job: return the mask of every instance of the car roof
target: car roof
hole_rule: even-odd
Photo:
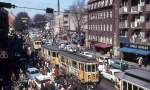
[[[26,69],[31,72],[32,71],[39,70],[37,68],[34,67]]]
[[[121,70],[117,69],[110,69],[110,71],[115,72],[121,72]]]
[[[50,77],[46,75],[41,75],[43,74],[40,75],[35,77],[36,79],[40,81],[47,80],[49,79],[50,81]]]

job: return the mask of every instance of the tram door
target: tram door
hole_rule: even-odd
[[[84,78],[84,64],[80,63],[79,64],[79,76],[80,80],[83,80]]]

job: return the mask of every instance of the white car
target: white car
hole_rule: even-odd
[[[76,52],[76,48],[70,45],[67,45],[63,48],[66,50],[70,52]]]
[[[33,80],[33,78],[34,80],[36,76],[40,76],[41,74],[37,68],[33,67],[31,68],[27,68],[26,74],[28,78]]]
[[[51,81],[49,76],[45,75],[41,75],[43,74],[40,75],[35,77],[35,80],[33,82],[35,83],[36,87],[37,90],[41,90],[42,84],[44,85],[47,84],[51,84]]]
[[[83,52],[79,54],[81,54],[81,55],[89,57],[94,57],[92,53],[88,52]]]
[[[112,81],[113,82],[115,82],[116,78],[115,74],[121,72],[121,70],[115,69],[109,69],[109,70],[101,72],[101,73],[103,76],[105,78]]]

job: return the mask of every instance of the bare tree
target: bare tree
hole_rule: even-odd
[[[70,7],[71,16],[76,27],[76,29],[77,33],[81,33],[81,31],[84,27],[87,22],[85,19],[87,18],[85,18],[87,14],[87,11],[85,5],[85,1],[87,0],[76,0]]]
[[[22,32],[26,32],[24,31],[27,30],[30,23],[30,19],[31,20],[27,12],[21,12],[19,13],[18,13],[14,22],[14,26],[16,31]]]
[[[45,26],[47,22],[45,15],[40,14],[36,14],[33,19],[35,27],[38,28],[43,29]]]

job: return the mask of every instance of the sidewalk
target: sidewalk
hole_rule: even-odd
[[[136,63],[127,61],[129,65],[132,65],[138,68],[139,68],[138,64]],[[141,68],[144,69],[149,70],[150,72],[150,65],[146,65],[148,66],[146,67],[145,68],[143,64]]]

